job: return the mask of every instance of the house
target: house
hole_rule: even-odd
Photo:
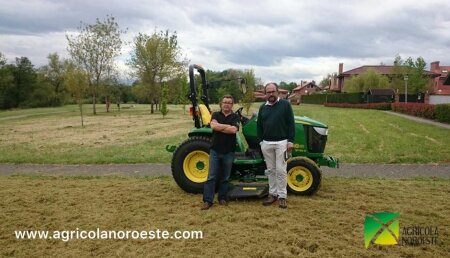
[[[255,101],[259,102],[262,101],[266,101],[266,95],[264,91],[264,88],[255,90],[253,94],[255,99]],[[282,99],[286,99],[289,93],[289,91],[281,88],[278,89],[279,93],[279,97]]]
[[[364,73],[368,71],[366,70],[373,69],[378,73],[382,75],[386,76],[391,79],[396,75],[394,71],[394,65],[367,65],[358,67],[344,72],[343,69],[343,63],[339,63],[339,72],[337,76],[337,84],[332,90],[330,85],[330,90],[340,92],[344,90],[345,84],[352,76],[356,76]],[[440,76],[440,73],[436,73],[432,71],[425,71],[425,73],[432,81],[435,78]],[[332,82],[333,84],[333,79]]]
[[[447,77],[444,82],[443,85],[450,85],[450,73],[448,73]]]
[[[317,86],[314,80],[310,82],[302,81],[301,81],[300,85],[293,89],[291,94],[289,96],[289,101],[294,104],[299,104],[301,99],[302,94],[303,95],[309,95],[311,94],[323,90],[318,86]]]
[[[450,78],[449,80],[450,72],[450,66],[440,66],[440,61],[435,61],[430,64],[431,72],[433,72],[437,74],[440,74],[440,76],[434,78],[433,91],[432,93],[436,95],[449,95],[450,93]]]

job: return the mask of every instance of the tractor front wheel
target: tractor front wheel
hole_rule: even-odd
[[[171,167],[173,176],[177,184],[185,191],[191,193],[203,193],[203,183],[207,180],[209,164],[209,149],[211,145],[211,140],[209,137],[201,136],[193,136],[183,142],[175,151],[173,155]]]
[[[288,161],[287,168],[288,177],[287,181],[287,188],[288,192],[298,195],[311,195],[319,189],[321,181],[321,172],[315,162],[307,158],[293,158]]]

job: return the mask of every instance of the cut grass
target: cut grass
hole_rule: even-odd
[[[263,207],[260,200],[241,200],[233,202],[227,207],[215,205],[210,211],[200,211],[201,195],[186,194],[168,177],[151,178],[113,177],[52,177],[30,176],[1,176],[0,181],[0,247],[0,256],[41,257],[53,256],[68,257],[98,256],[105,257],[119,256],[186,257],[398,257],[446,257],[450,251],[450,181],[442,179],[404,179],[400,180],[369,178],[326,178],[317,194],[311,197],[288,196],[289,207],[286,211],[275,206]],[[365,250],[363,238],[364,217],[369,213],[378,211],[395,211],[400,213],[400,227],[413,226],[437,226],[439,231],[439,244],[416,246],[372,246]],[[59,240],[17,240],[14,236],[14,230],[83,230],[158,230],[203,230],[203,240],[85,240],[79,239],[66,242]]]
[[[91,105],[85,105],[85,128],[81,128],[77,105],[54,108],[27,109],[0,112],[0,162],[18,163],[85,164],[120,163],[169,163],[172,155],[165,150],[166,144],[175,145],[180,144],[187,136],[188,131],[193,128],[193,121],[187,114],[183,114],[181,106],[169,106],[170,113],[163,119],[159,113],[151,115],[149,105],[124,105],[120,113],[114,108],[107,114],[104,109],[104,105],[98,105],[98,116],[91,115]],[[325,153],[338,158],[345,163],[435,163],[450,162],[450,130],[416,122],[375,110],[328,108],[316,105],[293,106],[295,115],[304,115],[327,124],[330,129]],[[250,112],[257,111],[260,103],[255,103]],[[218,106],[212,105],[213,110],[218,110]]]

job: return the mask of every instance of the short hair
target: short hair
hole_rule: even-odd
[[[231,99],[233,104],[234,104],[234,99],[232,95],[224,95],[222,98],[222,100],[225,98]]]
[[[274,85],[276,88],[277,93],[279,89],[279,88],[277,83],[273,82],[271,82],[267,83],[264,87],[264,93],[266,93],[266,90],[267,86],[272,85]]]

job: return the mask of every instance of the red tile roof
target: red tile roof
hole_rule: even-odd
[[[390,65],[367,65],[359,67],[358,67],[344,72],[340,74],[339,73],[339,77],[355,75],[361,74],[365,72],[369,69],[373,69],[379,73],[383,75],[387,75],[394,74],[393,71],[394,66]],[[431,72],[429,71],[425,71],[425,75],[426,74],[432,77],[437,77],[440,75],[437,73]]]

